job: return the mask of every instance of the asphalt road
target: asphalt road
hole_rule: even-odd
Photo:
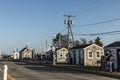
[[[7,64],[9,69],[9,74],[13,76],[16,80],[118,80],[120,79],[115,79],[102,76],[91,74],[86,73],[82,72],[73,71],[69,70],[61,69],[49,67],[37,65],[28,65],[24,63],[15,62],[11,62],[5,61],[7,62],[0,62],[6,64]]]

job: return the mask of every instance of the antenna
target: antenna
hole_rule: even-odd
[[[29,47],[29,42],[27,42],[26,47]]]

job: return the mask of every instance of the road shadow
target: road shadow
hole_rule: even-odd
[[[42,72],[46,72],[59,73],[69,73],[76,74],[81,73],[81,72],[75,71],[63,69],[52,67],[43,66],[37,65],[29,65],[25,67],[32,70],[34,70]],[[84,73],[82,72],[84,74],[86,73]]]

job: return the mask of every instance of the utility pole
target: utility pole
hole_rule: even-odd
[[[70,19],[74,17],[75,16],[69,15],[63,15],[68,18],[68,19],[63,22],[68,25],[68,43],[67,41],[68,45],[67,47],[68,49],[68,61],[66,62],[71,63],[71,57],[69,52],[70,44],[70,33],[71,33],[73,40],[74,43],[74,40],[72,32],[71,25],[74,24],[74,21]]]
[[[46,34],[46,53],[48,48],[47,37],[47,32]]]
[[[68,47],[67,47],[69,51],[70,45],[70,32],[73,36],[72,32],[71,27],[72,24],[74,24],[74,21],[70,19],[76,16],[68,15],[63,15],[68,18],[68,19],[63,22],[68,25]],[[74,39],[72,35],[73,41]]]

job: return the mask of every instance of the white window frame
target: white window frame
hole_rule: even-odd
[[[88,50],[88,59],[93,59],[93,51],[92,50]],[[92,57],[90,57],[90,52],[92,52]]]
[[[64,53],[60,52],[62,53],[59,53],[59,58],[63,58],[64,57]]]
[[[96,58],[100,59],[101,57],[101,52],[102,51],[98,50],[96,52]],[[97,57],[97,52],[99,52],[99,57]]]

